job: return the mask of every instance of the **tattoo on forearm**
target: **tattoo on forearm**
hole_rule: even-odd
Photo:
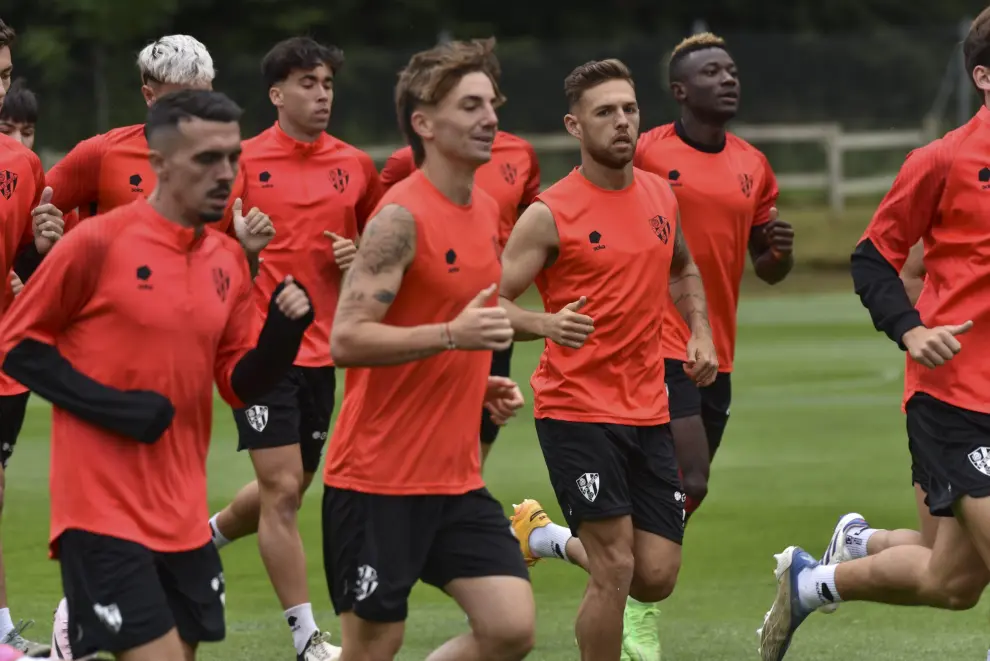
[[[391,304],[395,299],[396,295],[394,292],[384,289],[377,291],[374,295],[374,299],[379,302],[385,304]]]

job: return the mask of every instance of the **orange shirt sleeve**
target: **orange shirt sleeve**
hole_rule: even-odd
[[[236,238],[236,234],[233,222],[233,205],[237,198],[242,198],[246,190],[246,173],[245,168],[241,166],[233,183],[231,193],[222,219],[215,228],[219,231],[227,233],[230,236]],[[247,203],[242,200],[242,203]]]
[[[31,278],[30,286],[25,287],[0,322],[0,352],[4,355],[26,338],[53,345],[55,338],[66,328],[85,306],[95,291],[108,240],[104,240],[103,223],[94,228],[92,223],[87,223],[58,241]]]
[[[769,217],[770,209],[776,205],[779,194],[779,190],[777,180],[772,168],[764,155],[760,154],[761,159],[764,169],[764,175],[763,186],[760,192],[760,197],[755,211],[753,225],[757,226],[765,224],[769,221]]]
[[[903,266],[911,249],[927,231],[935,219],[945,185],[946,178],[952,159],[943,142],[939,140],[909,153],[891,188],[881,203],[863,236],[863,240],[869,239],[884,258],[899,272]]]
[[[32,177],[34,188],[32,195],[32,202],[30,208],[32,212],[40,204],[41,196],[46,184],[46,177],[40,159],[35,154],[31,154]],[[19,248],[30,244],[34,241],[34,230],[33,215],[29,217],[25,226],[25,230],[19,243]]]
[[[386,162],[382,170],[380,179],[384,189],[387,189],[407,177],[415,171],[415,166],[411,147],[407,146],[398,150],[391,155]]]
[[[357,225],[359,234],[363,233],[365,225],[384,193],[385,187],[370,156],[361,153],[360,158],[367,180],[365,189],[356,206]]]
[[[87,206],[99,199],[99,183],[102,161],[107,149],[106,136],[101,134],[80,142],[66,156],[50,169],[46,177],[48,185],[53,188],[53,204],[63,211]]]
[[[221,397],[233,408],[243,408],[244,404],[236,395],[231,384],[231,380],[235,367],[248,351],[254,348],[258,334],[255,322],[257,315],[252,295],[252,281],[245,260],[238,254],[235,261],[239,266],[240,287],[230,313],[218,347],[214,371],[214,378]]]
[[[654,129],[640,135],[637,142],[634,154],[633,163],[634,167],[644,169],[644,164],[645,156],[655,140],[656,134]]]
[[[539,163],[535,150],[529,142],[525,143],[530,162],[529,177],[525,185],[522,198],[520,201],[520,211],[529,205],[533,202],[540,191],[541,179],[541,175]]]

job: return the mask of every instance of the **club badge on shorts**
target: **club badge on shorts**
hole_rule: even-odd
[[[971,463],[978,471],[987,476],[990,477],[990,448],[983,446],[969,453],[968,457]]]
[[[590,502],[594,502],[599,494],[599,473],[585,473],[575,481],[582,495]]]
[[[264,430],[267,424],[269,416],[269,410],[268,406],[256,405],[247,409],[245,413],[248,424],[256,431],[260,433]]]

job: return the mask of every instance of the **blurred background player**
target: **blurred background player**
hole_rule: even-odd
[[[974,294],[990,276],[985,238],[990,230],[979,172],[990,144],[990,7],[974,20],[962,48],[967,73],[983,97],[983,106],[967,124],[910,153],[891,188],[853,253],[851,270],[856,291],[874,324],[909,355],[904,404],[914,477],[921,485],[930,513],[939,518],[932,547],[905,542],[866,556],[865,551],[876,532],[858,513],[847,514],[836,527],[829,550],[840,540],[845,548],[828,558],[829,564],[817,561],[801,548],[792,545],[776,556],[777,595],[761,631],[762,661],[781,661],[796,630],[814,610],[847,601],[926,606],[954,611],[975,608],[990,580],[990,407],[985,396],[990,384],[985,347],[990,339],[990,301]],[[908,256],[922,240],[926,284],[915,307],[912,302],[900,275]]]
[[[309,283],[315,303],[315,321],[307,332],[293,367],[276,389],[234,413],[239,435],[239,448],[249,450],[258,479],[242,489],[232,502],[209,521],[218,548],[257,531],[261,554],[288,621],[299,659],[324,659],[340,650],[329,645],[329,634],[321,634],[315,622],[308,592],[304,549],[299,535],[297,511],[320,463],[334,407],[336,381],[329,343],[342,275],[355,255],[355,241],[381,196],[381,184],[372,159],[367,154],[326,133],[334,96],[334,80],[344,61],[341,50],[299,36],[279,43],[263,59],[261,70],[279,118],[271,128],[244,143],[239,175],[231,197],[246,205],[260,205],[267,210],[280,230],[268,247],[254,286],[260,317],[267,313],[270,293],[291,271]]]
[[[399,121],[419,169],[386,193],[365,232],[357,255],[344,280],[330,345],[337,365],[347,368],[344,399],[324,470],[324,562],[332,602],[342,621],[343,661],[392,660],[402,645],[410,592],[419,579],[446,592],[468,616],[471,632],[452,639],[428,656],[431,661],[519,660],[534,646],[535,606],[526,568],[500,504],[489,493],[482,478],[476,420],[483,403],[493,408],[498,423],[524,404],[518,387],[507,378],[490,376],[491,351],[508,348],[513,334],[504,309],[494,306],[499,273],[497,202],[474,184],[475,169],[490,160],[497,125],[496,106],[503,100],[495,76],[494,40],[448,43],[414,55],[400,75],[395,96]]]
[[[547,531],[541,545],[563,559],[573,552],[575,562],[589,571],[590,579],[576,621],[577,638],[584,661],[619,661],[620,655],[657,661],[661,653],[655,604],[672,594],[680,567],[684,509],[665,391],[662,345],[664,308],[673,305],[690,327],[684,371],[704,387],[716,378],[718,364],[708,322],[703,284],[681,231],[677,200],[666,180],[633,167],[640,117],[631,72],[615,59],[587,63],[574,69],[564,82],[569,109],[564,122],[569,133],[581,141],[581,166],[539,195],[515,227],[503,255],[502,301],[508,311],[517,340],[546,339],[543,356],[532,380],[537,433],[557,499],[576,541],[559,526],[556,540]],[[537,502],[529,499],[516,508],[512,522],[525,555],[531,557],[533,528],[547,528],[549,521]],[[546,312],[525,311],[513,303],[535,280]],[[669,289],[673,300],[656,293]]]
[[[519,216],[532,202],[540,188],[540,170],[535,151],[528,141],[505,131],[498,130],[492,148],[492,159],[477,169],[475,180],[476,185],[494,198],[499,205],[499,246],[503,248]],[[416,168],[411,147],[407,146],[396,151],[386,162],[381,174],[382,183],[388,188],[411,174]],[[481,426],[480,431],[482,459],[484,464],[501,426],[494,423],[488,410],[484,408],[481,413]],[[512,346],[505,350],[493,352],[491,374],[495,376],[509,377],[511,372]],[[496,83],[500,78],[500,71],[495,71]]]
[[[56,235],[42,236],[40,231],[62,233],[61,213],[51,215],[50,192],[44,194],[44,172],[39,158],[20,140],[0,134],[0,228],[3,232],[0,253],[4,292],[0,305],[0,316],[5,314],[15,296],[10,279],[15,263],[32,265],[27,269],[32,270],[57,239]],[[5,470],[24,419],[28,397],[22,385],[0,373],[0,514],[3,506],[5,485]],[[44,656],[50,653],[50,646],[26,640],[21,634],[33,621],[13,623],[7,603],[5,571],[0,553],[0,642],[13,646],[27,654]],[[16,36],[14,30],[0,20],[0,117],[4,117],[12,81],[13,66],[11,48]],[[13,109],[18,116],[22,111],[25,99],[14,89]],[[24,280],[31,274],[24,271]],[[3,120],[5,125],[14,123]]]
[[[61,565],[74,656],[105,650],[132,660],[189,661],[200,643],[221,641],[225,636],[223,575],[219,556],[201,519],[206,508],[206,465],[212,419],[214,381],[223,398],[235,406],[270,389],[289,368],[312,315],[306,292],[290,277],[271,295],[271,312],[258,334],[247,265],[236,241],[207,226],[222,219],[240,156],[239,107],[223,95],[205,91],[185,91],[165,96],[150,109],[146,129],[157,185],[152,194],[81,224],[42,264],[0,327],[5,371],[53,404],[50,549]],[[188,282],[210,283],[190,289]]]

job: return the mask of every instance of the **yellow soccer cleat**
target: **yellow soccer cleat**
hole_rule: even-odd
[[[512,530],[519,542],[522,553],[528,567],[532,567],[541,559],[533,554],[529,543],[530,535],[534,530],[548,525],[552,522],[537,500],[525,499],[519,504],[514,506],[514,512],[511,518]]]

